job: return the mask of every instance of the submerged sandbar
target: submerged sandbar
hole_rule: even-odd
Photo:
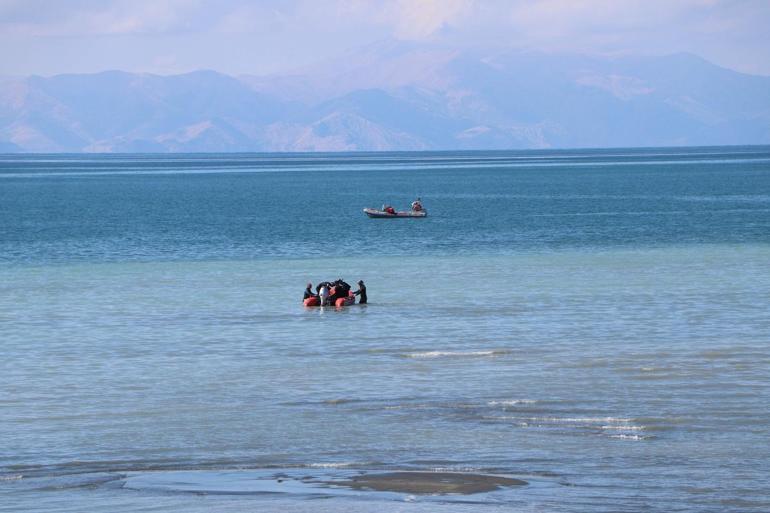
[[[416,494],[471,494],[489,492],[505,487],[526,485],[528,482],[518,479],[493,475],[446,472],[434,472],[403,471],[383,473],[358,475],[343,481],[336,481],[327,483],[339,486],[347,486],[354,489]]]

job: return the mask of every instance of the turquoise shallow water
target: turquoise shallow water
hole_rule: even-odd
[[[531,511],[766,511],[768,507],[770,367],[770,152],[764,148],[519,153],[156,157],[13,156],[0,162],[0,345],[0,511],[436,511],[519,510]],[[525,487],[472,496],[417,496],[355,492],[307,485],[303,478],[329,480],[360,472],[394,469],[492,472],[527,480]],[[298,301],[305,281],[338,277],[367,280],[371,304],[340,310],[303,309]],[[386,200],[405,206],[419,192],[432,216],[424,220],[370,221],[359,210]],[[276,490],[278,473],[287,485]]]

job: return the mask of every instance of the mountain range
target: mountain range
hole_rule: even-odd
[[[722,68],[689,53],[660,56],[593,56],[500,49],[462,49],[386,40],[291,74],[267,76],[230,76],[209,70],[169,76],[111,71],[99,73],[0,78],[0,152],[175,152],[421,150],[770,144],[770,77],[749,75]]]

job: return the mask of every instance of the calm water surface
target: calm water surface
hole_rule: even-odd
[[[0,511],[447,511],[770,511],[770,211],[770,147],[586,151],[281,155],[0,156]],[[356,491],[316,484],[368,471],[443,470],[501,474],[528,481],[528,486],[469,496],[424,496]],[[305,282],[338,278],[367,281],[371,304],[343,309],[304,309],[299,302]],[[369,220],[360,209],[388,202],[404,207],[420,194],[431,216],[421,220]]]

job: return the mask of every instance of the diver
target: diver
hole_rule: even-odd
[[[366,287],[362,279],[357,282],[359,289],[353,293],[355,294],[353,295],[360,296],[359,300],[359,304],[366,304],[367,302],[367,296]]]
[[[418,197],[411,205],[412,211],[417,212],[419,212],[423,210],[423,205],[422,207],[421,199]]]
[[[303,301],[309,298],[313,297],[317,297],[317,294],[313,293],[312,287],[312,283],[308,283],[303,296]]]
[[[350,290],[351,290],[351,286],[347,283],[341,278],[340,278],[335,282],[335,286],[339,288],[341,297],[347,297]]]

